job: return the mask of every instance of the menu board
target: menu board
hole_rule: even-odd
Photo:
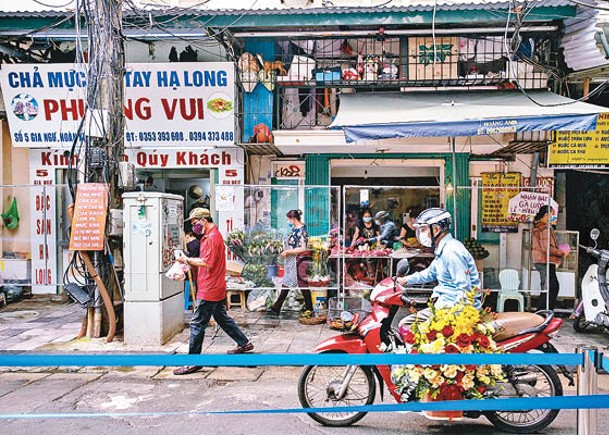
[[[481,215],[481,224],[483,232],[492,232],[497,233],[518,232],[518,224],[508,220],[508,210],[509,200],[518,194],[521,189],[521,173],[482,173]]]
[[[108,185],[103,183],[87,183],[78,185],[74,210],[72,221],[69,250],[75,250],[92,251],[104,249],[104,240],[106,217],[108,201]]]
[[[603,168],[609,167],[609,113],[601,113],[598,117],[596,129],[588,132],[566,131],[562,131],[554,132],[553,142],[549,148],[549,167],[580,167]]]

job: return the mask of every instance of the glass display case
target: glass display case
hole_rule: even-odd
[[[556,230],[555,233],[558,245],[567,244],[570,249],[570,255],[564,258],[556,270],[560,288],[558,297],[561,299],[575,299],[577,295],[578,271],[578,260],[579,231],[574,231]],[[522,267],[521,288],[526,291],[535,296],[539,295],[541,289],[539,272],[534,268],[532,257],[532,249],[531,230],[525,229],[522,233],[522,246],[521,263]]]

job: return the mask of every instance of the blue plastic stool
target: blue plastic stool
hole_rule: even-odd
[[[185,282],[184,299],[184,310],[187,311],[192,308],[192,303],[190,291],[190,283],[188,280]]]

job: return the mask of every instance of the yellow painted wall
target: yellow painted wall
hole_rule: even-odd
[[[3,187],[0,192],[3,211],[7,210],[15,196],[17,200],[20,219],[18,229],[10,231],[2,226],[1,232],[2,236],[2,252],[17,252],[25,254],[30,253],[30,210],[29,163],[28,148],[13,148],[7,122],[2,121],[1,125],[2,135],[2,171],[0,175]]]

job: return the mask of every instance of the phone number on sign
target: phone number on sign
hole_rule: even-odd
[[[230,131],[223,132],[217,131],[192,131],[187,133],[180,131],[160,131],[158,132],[141,132],[137,133],[131,132],[126,132],[125,135],[127,141],[133,142],[137,141],[141,142],[170,141],[184,141],[184,140],[200,142],[201,141],[233,141],[234,133]]]

